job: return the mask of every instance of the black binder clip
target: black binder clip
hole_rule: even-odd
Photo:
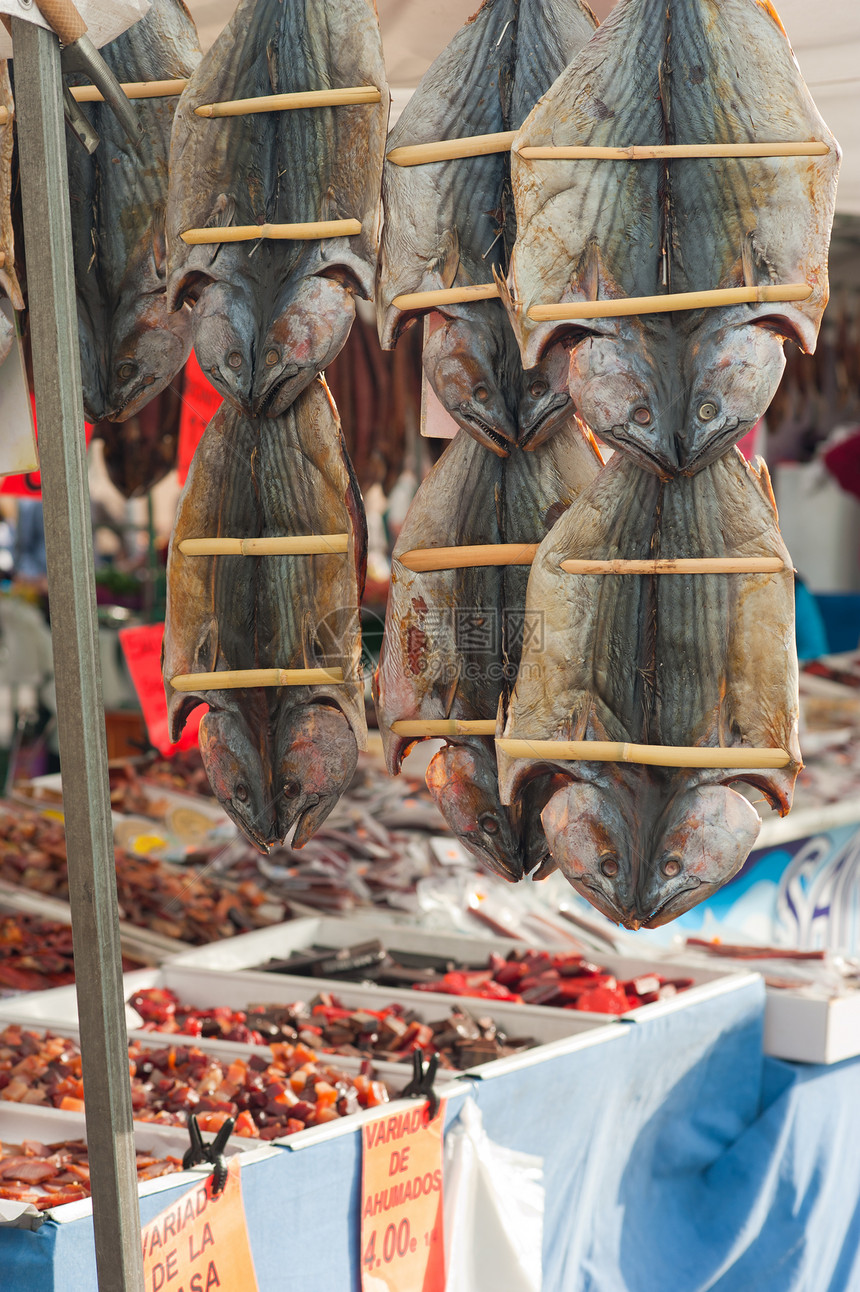
[[[212,1195],[217,1196],[224,1188],[227,1178],[228,1166],[224,1151],[225,1145],[235,1125],[235,1119],[229,1116],[219,1130],[214,1140],[208,1144],[204,1142],[195,1113],[189,1113],[187,1125],[191,1142],[183,1157],[182,1163],[183,1169],[187,1170],[196,1165],[205,1162],[213,1165],[212,1182]]]
[[[424,1061],[424,1051],[418,1047],[412,1054],[413,1070],[413,1077],[401,1093],[401,1097],[425,1098],[428,1103],[428,1116],[431,1121],[435,1117],[439,1107],[439,1100],[433,1085],[437,1073],[439,1062],[438,1053],[434,1053],[425,1066]]]

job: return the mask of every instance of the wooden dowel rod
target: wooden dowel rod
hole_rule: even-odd
[[[182,692],[211,691],[255,687],[299,686],[343,682],[343,672],[341,668],[326,669],[322,668],[288,669],[270,669],[226,670],[209,673],[197,673],[177,675],[169,681],[174,690]]]
[[[4,267],[6,262],[6,253],[1,251],[0,251],[0,267]]]
[[[177,79],[157,80],[145,82],[122,83],[121,87],[128,99],[142,99],[179,96],[187,85],[187,79],[179,78]],[[71,91],[73,97],[79,102],[103,102],[103,95],[97,86],[72,86]]]
[[[194,110],[197,115],[208,118],[228,117],[274,111],[331,106],[345,106],[378,103],[382,96],[377,86],[355,86],[341,88],[280,94],[200,105]]]
[[[734,748],[684,747],[647,745],[618,742],[496,738],[497,748],[511,758],[541,758],[553,760],[620,762],[670,767],[725,769],[776,769],[791,763],[790,755],[783,749],[739,747]]]
[[[395,297],[391,303],[400,310],[420,309],[431,309],[442,305],[492,299],[497,299],[499,295],[498,287],[494,284],[480,284],[467,286],[403,294]]]
[[[789,570],[780,557],[742,558],[723,557],[719,558],[695,558],[627,560],[623,559],[595,560],[565,560],[560,563],[561,568],[571,574],[601,575],[612,574],[630,575],[705,574],[776,573]]]
[[[391,724],[391,730],[394,734],[407,737],[442,737],[462,735],[494,735],[497,725],[495,720],[464,720],[447,719],[443,720],[397,720]]]
[[[346,553],[348,549],[349,535],[345,533],[322,535],[245,538],[207,538],[187,539],[180,542],[179,549],[185,556],[208,556],[231,555],[253,556],[264,555],[306,555]]]
[[[250,241],[262,239],[287,240],[311,240],[361,234],[361,223],[356,219],[344,219],[283,224],[269,224],[241,226],[219,226],[187,230],[180,235],[185,243],[191,245],[205,245],[219,243]]]
[[[509,151],[515,136],[515,131],[507,131],[399,147],[387,154],[386,160],[396,165],[406,167],[467,157],[473,157]]]
[[[432,549],[412,549],[396,559],[405,567],[416,572],[425,572],[465,568],[492,566],[531,565],[539,546],[535,544],[495,544],[436,548]]]
[[[660,159],[706,158],[753,158],[819,156],[830,152],[828,145],[819,141],[802,142],[710,144],[634,145],[626,147],[568,146],[525,146],[515,151],[517,156],[528,160],[617,160],[622,161]]]
[[[806,283],[733,288],[586,302],[574,302],[533,306],[528,311],[528,318],[536,322],[578,320],[691,310],[746,303],[802,301],[812,296],[812,288]]]

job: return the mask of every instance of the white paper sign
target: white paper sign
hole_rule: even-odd
[[[87,34],[97,49],[116,38],[146,14],[150,6],[150,0],[76,0],[76,7],[87,27]],[[21,18],[50,30],[50,25],[42,15],[33,0],[0,0],[0,12],[11,17]],[[0,23],[0,58],[13,58],[12,40]]]

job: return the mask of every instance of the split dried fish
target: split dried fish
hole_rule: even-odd
[[[697,471],[730,448],[766,410],[782,375],[786,337],[812,351],[828,296],[827,255],[841,152],[806,89],[780,21],[769,3],[752,0],[623,0],[536,107],[513,142],[512,178],[518,230],[508,281],[510,311],[526,367],[536,364],[547,347],[566,335],[573,349],[569,387],[577,408],[596,434],[663,476]],[[533,306],[751,286],[801,283],[812,289],[805,301],[731,305],[688,312],[562,322],[535,321],[528,315]],[[538,145],[757,144],[813,141],[828,145],[824,156],[651,160],[538,160],[521,157],[518,149]]]
[[[202,370],[225,397],[248,413],[277,417],[339,352],[354,320],[354,296],[370,297],[377,254],[381,174],[389,104],[378,25],[371,0],[242,0],[228,26],[210,49],[179,100],[172,143],[168,233],[170,269],[169,306],[175,311],[187,302],[194,305],[194,346]],[[267,95],[372,84],[381,91],[380,103],[277,111],[211,119],[194,114],[198,105]],[[326,239],[186,245],[179,235],[192,228],[303,222],[355,218],[362,224],[359,235]]]
[[[758,813],[728,783],[742,780],[756,787],[781,814],[788,812],[800,761],[792,570],[779,530],[766,472],[756,473],[734,450],[694,477],[664,482],[618,454],[544,539],[532,567],[525,616],[541,615],[543,647],[525,649],[503,734],[533,739],[602,740],[675,746],[779,748],[788,752],[790,762],[783,769],[673,770],[625,764],[498,757],[502,801],[514,801],[532,779],[563,775],[569,782],[549,800],[542,817],[553,857],[574,886],[613,919],[632,926],[660,924],[707,897],[743,864],[759,831]],[[559,568],[562,560],[620,557],[778,556],[784,567],[780,574],[572,575]]]
[[[68,167],[85,413],[89,421],[123,421],[138,411],[171,382],[188,357],[190,341],[190,313],[167,314],[167,264],[165,237],[169,144],[176,98],[166,97],[135,101],[135,113],[146,131],[137,155],[111,109],[101,102],[83,106],[101,140],[92,156],[76,144],[68,148]],[[154,0],[146,16],[100,52],[121,83],[190,77],[201,55],[195,25],[182,0]],[[87,78],[73,77],[70,84]]]

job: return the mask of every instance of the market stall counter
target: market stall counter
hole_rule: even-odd
[[[860,1060],[824,1069],[791,1065],[762,1057],[764,990],[759,978],[679,1012],[605,1030],[612,1040],[522,1063],[490,1080],[470,1079],[446,1104],[446,1135],[470,1094],[492,1142],[544,1157],[545,1208],[543,1242],[543,1292],[666,1292],[739,1291],[751,1287],[769,1292],[850,1291],[860,1277],[860,1225],[853,1202],[860,1188],[860,1159],[854,1150],[860,1130]],[[345,1130],[299,1150],[287,1147],[243,1172],[243,1195],[260,1292],[360,1289],[361,1138],[357,1130]],[[77,1292],[95,1280],[91,1222],[47,1222],[35,1233],[0,1228],[0,1265],[9,1284],[37,1292]],[[140,1199],[144,1224],[166,1205],[172,1194]]]

